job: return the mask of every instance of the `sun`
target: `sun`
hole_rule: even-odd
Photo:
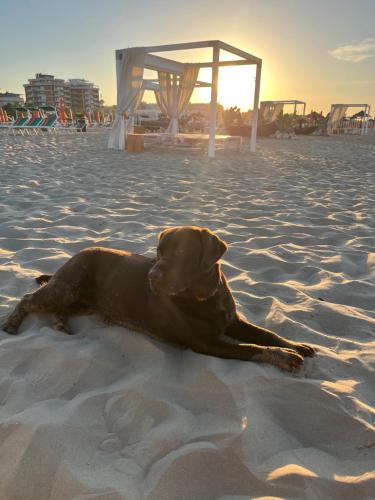
[[[238,106],[243,112],[253,108],[253,104],[255,84],[255,66],[224,66],[219,69],[218,92],[218,102],[226,108]],[[192,102],[210,102],[210,88],[197,88],[194,92]],[[211,76],[211,69],[201,69],[198,80],[210,82]],[[262,80],[262,87],[265,85]]]

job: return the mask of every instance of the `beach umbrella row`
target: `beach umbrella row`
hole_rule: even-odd
[[[60,99],[57,111],[54,107],[48,106],[42,106],[41,108],[21,107],[16,108],[16,113],[18,117],[27,117],[31,113],[32,117],[37,117],[44,116],[44,111],[53,111],[58,114],[58,120],[61,124],[65,124],[68,120],[73,123],[74,119],[72,109],[65,107],[64,99]],[[113,112],[106,115],[101,111],[97,110],[95,113],[91,112],[88,112],[85,117],[90,125],[95,123],[97,124],[112,123],[114,119]],[[7,123],[9,119],[7,112],[0,107],[0,123]]]
[[[26,117],[30,112],[33,117],[39,117],[44,115],[44,111],[56,111],[54,107],[49,106],[45,106],[40,108],[30,108],[22,107],[16,108],[17,116],[22,117]],[[97,110],[95,113],[89,112],[87,113],[86,117],[90,125],[95,122],[98,124],[107,122],[112,123],[114,119],[113,112],[106,115],[101,111]],[[60,123],[64,123],[68,120],[72,122],[74,118],[73,117],[73,113],[71,108],[65,108],[64,102],[61,98],[58,108],[58,118]],[[0,106],[0,123],[7,123],[9,119],[7,112]]]
[[[107,115],[105,115],[103,111],[97,110],[94,113],[90,111],[86,113],[85,117],[89,125],[95,124],[113,123],[114,119],[114,115],[112,112]],[[73,121],[73,114],[71,109],[65,107],[64,101],[62,98],[59,103],[58,110],[59,119],[60,123],[64,123],[68,120]]]

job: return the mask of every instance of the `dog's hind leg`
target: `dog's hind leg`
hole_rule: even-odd
[[[18,333],[18,329],[26,316],[31,313],[50,312],[48,313],[62,314],[77,301],[77,298],[70,288],[66,286],[61,286],[58,282],[56,283],[51,282],[34,292],[24,296],[13,311],[9,316],[6,321],[1,327],[6,332],[14,335]]]
[[[66,318],[65,316],[61,314],[57,314],[55,322],[53,323],[53,327],[54,329],[65,333],[69,335],[73,335],[74,334],[67,324]]]

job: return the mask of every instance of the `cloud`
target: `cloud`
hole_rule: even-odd
[[[361,62],[371,58],[375,57],[375,38],[367,38],[359,42],[354,44],[350,44],[342,45],[333,50],[328,53],[339,60],[355,63]]]

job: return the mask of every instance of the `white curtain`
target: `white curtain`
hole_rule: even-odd
[[[276,121],[277,117],[281,114],[279,113],[283,113],[284,105],[281,103],[277,103],[279,104],[275,104],[274,107],[272,115],[272,119],[271,120],[272,122]]]
[[[262,115],[262,119],[266,122],[274,122],[277,118],[279,114],[283,112],[283,104],[281,103],[266,103],[262,105],[261,113]]]
[[[346,112],[348,108],[347,106],[342,106],[344,107],[339,106],[341,107],[334,107],[332,112],[329,117],[328,126],[329,129],[339,125],[340,121],[345,117]]]
[[[125,139],[126,127],[124,113],[127,112],[129,113],[134,112],[142,97],[142,89],[145,54],[141,53],[135,53],[130,50],[117,53],[117,104],[116,117],[110,135],[108,142],[108,147],[114,149],[125,150]]]
[[[332,125],[341,121],[344,117],[348,109],[348,106],[342,106],[338,107],[334,107],[332,113],[329,118],[329,120]]]
[[[155,93],[156,100],[163,114],[170,118],[170,124],[177,116],[177,107],[176,98],[177,92],[176,83],[176,76],[173,83],[173,75],[165,72],[159,71],[158,73],[159,89]]]
[[[199,71],[199,67],[192,65],[186,64],[183,74],[180,77],[178,84],[177,83],[177,77],[165,72],[158,72],[159,84],[159,90],[155,92],[157,102],[161,110],[170,120],[167,132],[174,134],[177,134],[179,130],[179,120],[189,102],[197,81]]]

